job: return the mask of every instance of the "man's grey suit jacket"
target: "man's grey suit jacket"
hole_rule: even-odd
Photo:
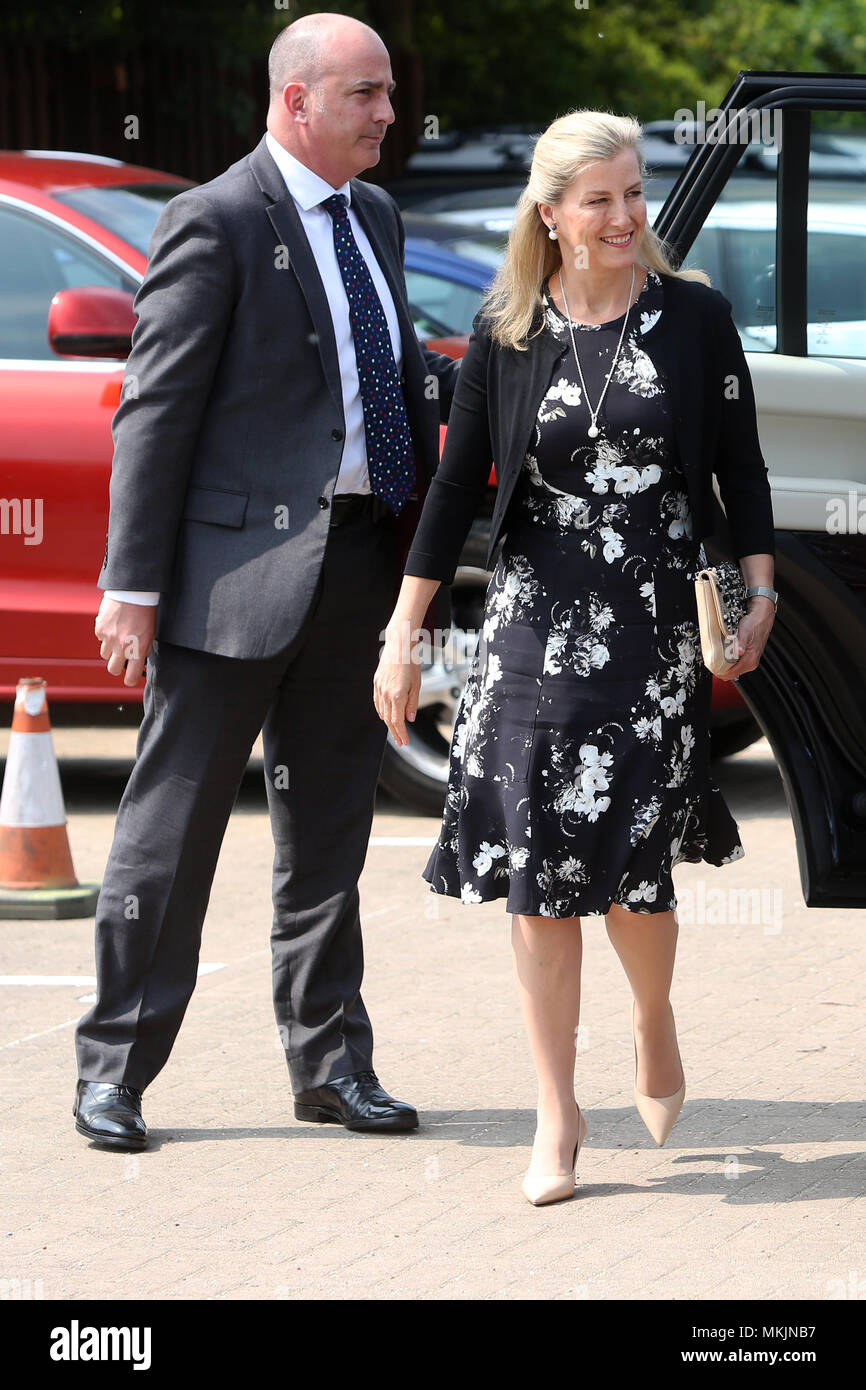
[[[114,446],[106,553],[98,584],[109,589],[160,590],[156,635],[162,640],[234,658],[264,659],[287,647],[301,627],[318,583],[328,534],[330,507],[343,447],[344,423],[338,357],[326,294],[294,203],[263,139],[254,151],[209,183],[181,192],[166,205],[151,238],[148,268],[134,305],[139,316],[113,426]],[[438,456],[439,420],[447,420],[458,365],[420,346],[409,313],[402,267],[404,231],[396,204],[382,189],[354,179],[351,204],[369,237],[394,299],[402,334],[404,388],[417,463],[418,496],[400,514],[402,566]]]

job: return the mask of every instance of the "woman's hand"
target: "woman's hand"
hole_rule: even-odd
[[[756,596],[750,600],[748,609],[738,625],[737,638],[740,655],[736,663],[719,677],[724,680],[733,680],[758,666],[771,630],[775,616],[775,607],[770,599],[762,596]]]
[[[384,721],[398,746],[408,745],[409,739],[405,719],[414,720],[417,711],[421,681],[421,667],[417,655],[417,648],[412,648],[406,631],[406,640],[401,640],[401,636],[386,629],[385,644],[374,679],[374,704],[379,717]],[[408,624],[403,624],[404,629],[408,629]]]

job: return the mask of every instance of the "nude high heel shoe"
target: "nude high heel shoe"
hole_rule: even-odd
[[[634,1103],[646,1127],[658,1146],[663,1146],[679,1115],[685,1097],[685,1078],[683,1073],[683,1081],[677,1092],[667,1097],[651,1097],[639,1092],[635,1083],[634,1090]],[[634,1010],[635,1004],[633,999],[632,1008],[632,1028],[635,1059],[635,1079],[637,1074],[637,1060],[636,1043],[634,1037]]]
[[[573,1196],[575,1191],[575,1171],[580,1148],[586,1136],[586,1122],[583,1114],[578,1105],[579,1121],[579,1139],[575,1148],[571,1172],[567,1174],[545,1175],[534,1175],[528,1170],[523,1180],[522,1190],[528,1201],[535,1206],[556,1202]]]

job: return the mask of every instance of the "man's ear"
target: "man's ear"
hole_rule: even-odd
[[[284,108],[289,118],[294,121],[300,120],[306,122],[308,118],[309,106],[309,95],[306,85],[300,82],[292,82],[287,84],[282,93],[281,100]]]

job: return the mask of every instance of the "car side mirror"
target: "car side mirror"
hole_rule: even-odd
[[[70,356],[125,359],[130,353],[132,331],[138,319],[133,308],[134,296],[131,292],[103,287],[88,286],[58,291],[53,297],[49,309],[47,326],[49,342],[54,353]]]

